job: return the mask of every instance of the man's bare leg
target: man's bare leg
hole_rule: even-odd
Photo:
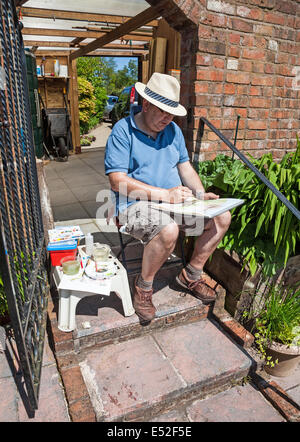
[[[178,284],[206,304],[215,301],[216,297],[216,293],[206,282],[202,277],[202,273],[205,262],[214,251],[226,232],[230,224],[231,218],[230,212],[227,212],[207,222],[202,235],[197,238],[192,256],[190,261],[187,265],[176,278]]]
[[[155,312],[156,310],[152,302],[152,296],[153,292],[152,285],[154,277],[157,272],[174,249],[179,231],[177,224],[172,223],[165,226],[144,248],[142,267],[142,273],[136,278],[133,299],[133,305],[136,313],[142,322],[150,322],[155,316]]]
[[[166,226],[145,246],[143,255],[142,270],[141,275],[144,281],[153,281],[155,275],[169,256],[173,251],[175,247],[179,232],[178,225],[175,223],[171,223]]]
[[[228,229],[231,221],[231,215],[229,211],[228,211],[210,220],[205,226],[203,234],[197,238],[192,256],[190,262],[191,265],[196,269],[202,270],[207,260],[217,247],[220,242],[224,236]]]

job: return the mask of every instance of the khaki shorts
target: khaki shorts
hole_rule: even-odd
[[[203,233],[205,222],[203,218],[171,214],[162,211],[152,206],[151,202],[145,201],[140,201],[131,205],[124,211],[119,214],[119,221],[124,227],[124,231],[135,238],[141,240],[145,245],[152,239],[166,226],[171,223],[176,223],[179,227],[179,229],[185,232],[189,236],[199,236]]]

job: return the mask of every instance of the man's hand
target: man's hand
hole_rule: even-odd
[[[220,196],[216,194],[211,192],[207,192],[209,193],[204,193],[203,195],[203,199],[205,200],[218,199],[219,197]]]
[[[179,186],[172,188],[168,189],[169,194],[169,198],[168,198],[170,203],[178,203],[182,202],[187,198],[194,196],[193,195],[192,190],[187,187],[183,186]]]

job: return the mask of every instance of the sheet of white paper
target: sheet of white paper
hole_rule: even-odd
[[[189,215],[199,217],[212,218],[224,212],[240,205],[244,203],[244,200],[231,198],[222,198],[214,200],[198,200],[195,198],[187,200],[187,203],[179,203],[175,204],[165,203],[151,203],[154,207],[163,211],[171,213],[176,213],[185,215]]]

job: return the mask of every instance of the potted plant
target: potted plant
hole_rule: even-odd
[[[262,301],[260,307],[255,307],[256,311],[253,315],[255,332],[254,334],[257,347],[265,362],[265,371],[272,375],[282,377],[292,374],[300,360],[300,288],[285,287],[281,284],[278,285],[272,284],[268,290]],[[243,316],[252,316],[247,313]]]

